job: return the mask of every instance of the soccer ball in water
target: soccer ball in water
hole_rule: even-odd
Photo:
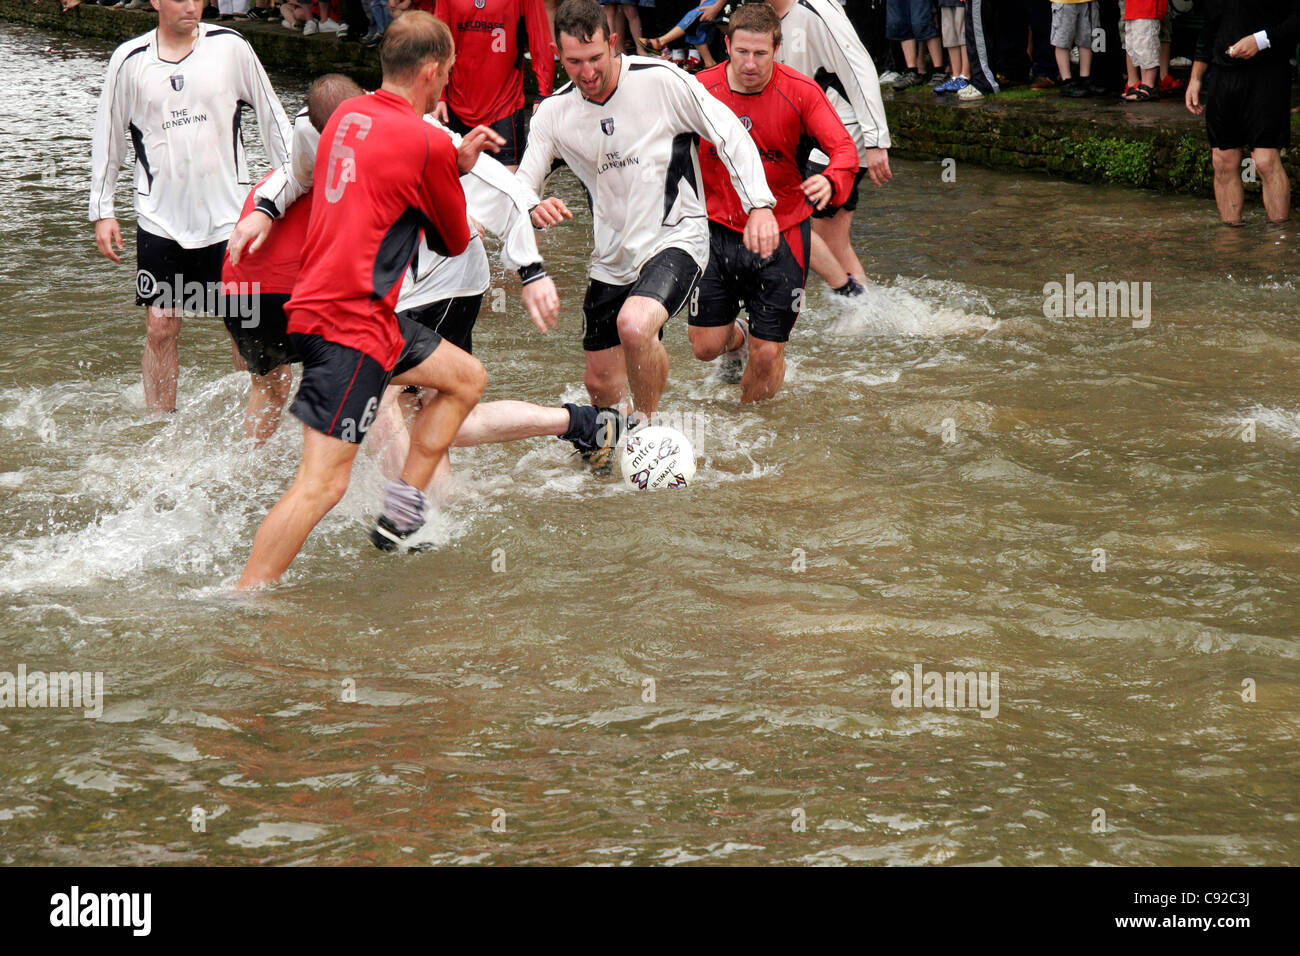
[[[694,479],[696,468],[693,450],[689,442],[681,432],[665,426],[644,426],[622,437],[621,446],[621,468],[625,484],[635,490],[650,490],[685,487]]]

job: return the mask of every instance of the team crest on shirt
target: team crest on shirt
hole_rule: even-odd
[[[483,9],[486,4],[486,0],[474,0],[474,5],[476,9]]]
[[[184,85],[184,77],[180,74],[175,74],[170,77],[170,83],[173,90],[178,92],[182,90]]]
[[[749,116],[742,116],[739,118],[743,127],[749,132],[752,128],[752,122]]]
[[[605,118],[600,121],[600,125],[602,132],[606,135],[612,135],[614,131],[614,120],[611,116],[610,118]]]

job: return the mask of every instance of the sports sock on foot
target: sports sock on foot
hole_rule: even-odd
[[[423,492],[400,479],[387,481],[386,490],[386,502],[383,514],[400,533],[407,533],[420,527],[424,522],[427,499]]]
[[[850,276],[843,286],[830,290],[835,294],[846,297],[855,297],[861,295],[865,292],[865,289],[854,277]]]

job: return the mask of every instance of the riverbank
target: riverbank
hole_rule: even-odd
[[[1206,197],[1212,196],[1212,174],[1203,121],[1189,114],[1179,98],[1152,104],[1127,104],[1112,99],[1064,100],[1053,91],[1015,90],[974,103],[937,95],[920,86],[900,95],[886,89],[885,100],[896,155],[919,159],[948,159],[995,168],[1043,172],[1067,179],[1111,185],[1133,186]],[[340,41],[333,35],[305,37],[276,23],[237,22],[224,24],[244,34],[268,69],[310,76],[328,72],[345,72],[364,85],[378,85],[380,74],[377,51]],[[113,10],[84,4],[64,14],[55,0],[0,0],[0,19],[24,23],[53,31],[119,43],[152,29],[157,20],[153,12]],[[1300,150],[1292,150],[1283,161],[1294,181],[1300,181]],[[1259,183],[1246,182],[1247,192],[1258,193]],[[1300,204],[1300,189],[1293,190],[1293,204]],[[1293,129],[1300,129],[1300,116],[1293,116]]]

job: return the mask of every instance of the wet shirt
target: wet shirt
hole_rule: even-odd
[[[490,124],[512,114],[524,106],[523,78],[524,46],[528,49],[541,96],[550,96],[554,83],[554,58],[551,48],[551,34],[542,0],[438,0],[435,15],[450,26],[455,44],[456,57],[443,98],[454,113],[467,125]]]
[[[267,238],[255,253],[244,253],[239,264],[232,264],[228,249],[223,258],[222,279],[224,285],[236,284],[236,288],[227,290],[227,294],[247,295],[251,293],[253,283],[257,283],[257,293],[292,294],[300,269],[301,258],[311,212],[312,198],[309,194],[291,206],[275,224]],[[253,212],[257,205],[257,190],[263,187],[277,174],[273,170],[248,195],[240,215],[241,219]]]
[[[761,157],[768,185],[777,198],[776,219],[782,232],[806,219],[813,211],[802,190],[803,162],[814,144],[831,158],[824,172],[833,189],[831,204],[842,203],[852,187],[858,167],[857,151],[837,113],[819,87],[811,79],[781,64],[775,64],[771,80],[758,94],[733,91],[727,76],[726,61],[695,76],[710,94],[729,107],[737,115],[755,143]],[[747,216],[713,145],[704,141],[700,150],[700,163],[704,181],[709,219],[736,231],[744,230]]]
[[[117,218],[114,193],[129,141],[135,152],[134,206],[140,228],[189,248],[200,248],[228,239],[252,181],[247,166],[241,128],[243,109],[253,107],[271,164],[282,165],[289,157],[289,122],[264,70],[247,41],[237,32],[200,22],[191,52],[177,63],[160,57],[156,30],[120,45],[111,56],[97,113],[92,148],[92,174],[89,219]]]
[[[585,187],[592,207],[595,246],[589,270],[591,277],[616,286],[634,283],[643,265],[657,253],[671,247],[683,249],[704,269],[708,258],[707,220],[697,149],[701,137],[713,143],[745,211],[777,204],[766,182],[757,149],[737,117],[684,71],[656,59],[623,55],[617,87],[604,104],[587,100],[572,82],[542,102],[533,117],[528,144],[517,175],[536,201],[555,158],[567,164]]]
[[[464,252],[469,240],[464,194],[460,186],[456,152],[447,136],[423,121],[406,100],[382,90],[342,102],[323,130],[313,172],[312,207],[302,258],[303,268],[287,308],[290,332],[319,335],[326,340],[362,351],[391,370],[404,346],[394,309],[403,278],[414,257],[421,234],[430,248],[446,256]]]

